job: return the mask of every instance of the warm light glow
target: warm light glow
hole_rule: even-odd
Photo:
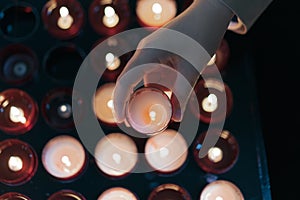
[[[9,160],[8,161],[8,166],[10,170],[15,172],[20,171],[23,167],[23,162],[21,158],[17,156],[10,156]]]
[[[58,111],[59,116],[63,118],[69,118],[72,114],[72,109],[70,105],[68,104],[64,104],[60,106],[59,106],[57,111]]]
[[[114,57],[116,56],[112,53],[107,53],[105,57],[106,63],[106,65],[107,69],[111,70],[115,70],[116,69],[120,66],[120,62],[121,62],[119,58],[118,57]]]
[[[62,156],[61,161],[66,167],[70,167],[72,165],[70,160],[68,156]]]
[[[215,163],[220,162],[223,158],[223,152],[220,148],[216,147],[211,147],[213,148],[210,148],[208,152],[208,156],[209,160]]]
[[[223,198],[219,196],[218,197],[217,195],[216,200],[223,200]]]
[[[16,106],[11,106],[9,115],[10,119],[12,122],[25,124],[27,120],[26,119],[24,116],[24,111],[20,108],[14,107]]]
[[[113,7],[109,6],[106,6],[104,10],[104,15],[102,21],[105,26],[109,28],[112,28],[116,26],[119,22],[119,17],[116,13]]]
[[[213,112],[217,109],[218,105],[218,103],[217,96],[215,94],[210,94],[205,98],[203,99],[202,103],[202,107],[204,111],[209,112]]]
[[[57,22],[58,27],[64,30],[68,29],[72,26],[73,22],[74,21],[72,16],[69,13],[69,11],[67,7],[63,6],[59,9],[59,12],[60,16]]]
[[[114,163],[119,164],[121,163],[121,159],[122,159],[121,155],[117,153],[115,153],[112,155],[112,159],[116,162]]]
[[[157,3],[155,3],[152,5],[152,9],[153,13],[157,14],[161,14],[162,12],[162,8],[161,4]]]

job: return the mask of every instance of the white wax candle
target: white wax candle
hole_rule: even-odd
[[[69,9],[67,7],[63,6],[59,9],[59,12],[60,16],[57,22],[58,27],[64,30],[68,29],[72,26],[73,22],[74,21],[72,16],[70,15],[69,14]]]
[[[244,200],[243,194],[242,194],[240,190],[236,185],[229,181],[223,180],[218,180],[208,184],[202,191],[200,196],[200,200]]]
[[[61,135],[53,138],[47,143],[43,149],[42,154],[42,162],[44,166],[48,173],[58,178],[67,179],[73,177],[79,173],[83,168],[85,163],[86,157],[85,151],[81,143],[75,138],[71,136],[65,135]]]
[[[142,23],[146,26],[155,27],[159,27],[165,24],[175,17],[177,13],[177,8],[176,1],[174,0],[138,0],[137,3],[136,8],[136,12],[137,16],[141,22]]]
[[[216,95],[214,94],[210,94],[202,100],[202,107],[204,111],[209,112],[214,112],[218,107],[218,100]]]
[[[99,196],[97,200],[137,200],[136,195],[135,195],[129,190],[125,188],[121,187],[114,187],[106,190]]]
[[[182,166],[186,160],[188,152],[187,151],[188,147],[185,138],[178,132],[174,130],[170,129],[166,129],[166,130],[159,134],[153,136],[148,139],[145,146],[145,156],[147,161],[150,165],[152,167],[156,170],[162,172],[172,172],[176,170]]]
[[[94,111],[98,119],[103,122],[110,124],[112,124],[116,123],[116,120],[113,113],[113,101],[112,99],[113,91],[115,87],[115,83],[107,83],[102,85],[98,88],[94,97]]]
[[[172,114],[172,106],[168,97],[165,93],[157,89],[149,88],[143,88],[136,91],[132,96],[127,106],[126,111],[126,116],[129,124],[137,131],[141,133],[147,134],[151,134],[160,132],[166,129],[170,121]]]
[[[95,155],[94,153],[96,163],[100,170],[101,170],[108,175],[113,176],[121,176],[126,174],[130,172],[135,166],[137,162],[138,157],[138,153],[136,145],[134,141],[128,136],[122,133],[110,133],[101,139],[97,144],[95,148]]]
[[[102,21],[105,26],[109,28],[113,28],[113,27],[117,26],[117,25],[119,22],[119,17],[116,13],[113,7],[109,6],[106,6],[104,9],[104,15]]]

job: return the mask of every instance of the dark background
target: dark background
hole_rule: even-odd
[[[253,49],[254,57],[256,61],[255,69],[255,73],[257,80],[257,86],[261,117],[261,122],[266,148],[271,186],[271,191],[273,199],[295,199],[298,195],[297,178],[299,174],[299,156],[297,155],[299,151],[298,137],[299,125],[299,78],[298,74],[299,62],[299,53],[300,35],[297,29],[300,9],[292,3],[288,1],[273,1],[256,22],[250,31],[245,36],[233,36],[244,45],[250,45]]]

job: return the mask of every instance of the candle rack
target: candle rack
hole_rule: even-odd
[[[28,144],[33,148],[37,155],[38,168],[28,182],[17,186],[8,185],[0,181],[0,198],[29,199],[55,199],[71,195],[76,199],[96,199],[109,188],[118,187],[125,188],[133,193],[138,200],[143,200],[149,198],[150,194],[162,185],[167,184],[178,195],[183,192],[183,199],[199,199],[201,192],[208,184],[217,180],[227,180],[236,184],[246,199],[258,198],[267,200],[271,199],[266,159],[261,128],[259,124],[259,116],[254,78],[253,66],[256,62],[251,49],[242,48],[235,35],[227,32],[225,36],[230,52],[226,67],[222,68],[222,76],[224,83],[230,87],[233,102],[232,109],[225,121],[224,128],[234,135],[235,139],[240,147],[238,157],[233,166],[225,172],[220,174],[201,169],[194,159],[194,150],[192,145],[188,147],[187,157],[181,168],[170,173],[160,173],[154,170],[143,173],[130,173],[118,178],[107,175],[100,171],[93,156],[87,152],[85,167],[76,178],[68,180],[57,179],[47,172],[42,162],[42,153],[46,143],[56,136],[67,135],[80,140],[76,129],[62,129],[58,127],[50,128],[48,121],[43,119],[42,113],[34,124],[26,134],[16,135],[7,134],[0,130],[0,142],[10,139],[17,139]],[[88,19],[91,1],[78,0],[82,8],[80,14],[84,13],[85,19],[83,24],[80,18],[76,27],[80,27],[80,31],[76,30],[63,36],[65,31],[55,36],[48,31],[56,30],[48,26],[42,19],[43,11],[46,1],[26,0],[15,5],[13,1],[0,1],[0,48],[4,49],[8,45],[18,42],[30,48],[36,54],[38,65],[35,78],[25,84],[18,85],[17,87],[25,91],[43,108],[42,103],[44,98],[48,92],[58,88],[72,87],[73,82],[81,63],[97,42],[103,41],[108,35],[100,34],[93,28]],[[128,5],[130,17],[128,25],[123,30],[142,27],[136,15],[136,1],[128,1]],[[143,154],[146,138],[138,139],[130,135],[133,138],[139,152]],[[184,10],[191,1],[184,1],[176,0],[177,14]],[[14,84],[1,79],[0,84],[1,91],[15,87]],[[115,127],[98,123],[103,125],[103,129],[106,134],[122,131]],[[197,133],[197,137],[207,130],[209,124],[200,122]],[[116,80],[116,76],[120,71],[110,77],[109,73],[99,85]],[[26,16],[23,21],[15,23],[13,16]],[[176,129],[179,123],[173,122],[168,127]],[[6,12],[11,12],[12,6],[19,6],[17,10],[13,8],[12,14],[6,16]],[[92,102],[83,102],[79,102],[88,104],[92,106]],[[193,120],[200,120],[195,115]],[[37,112],[45,112],[39,108]],[[26,5],[25,12],[22,6]],[[19,32],[11,27],[18,28]],[[6,166],[7,162],[0,163]],[[186,192],[191,196],[188,198]],[[181,133],[185,135],[189,133]]]

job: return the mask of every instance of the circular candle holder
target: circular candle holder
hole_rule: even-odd
[[[98,200],[113,200],[117,199],[124,200],[138,200],[138,197],[134,193],[127,189],[122,187],[114,187],[107,189],[103,192],[100,195],[97,199]]]
[[[23,194],[16,192],[10,192],[6,193],[2,195],[0,195],[0,199],[7,200],[32,200],[29,197]]]
[[[64,181],[68,181],[73,180],[81,174],[82,174],[85,167],[87,163],[87,156],[84,148],[80,142],[75,138],[71,136],[65,135],[60,135],[53,138],[47,142],[43,149],[42,154],[42,162],[44,167],[49,174],[58,179]]]
[[[99,121],[103,124],[109,126],[117,126],[115,116],[114,118],[113,109],[113,102],[112,98],[114,87],[115,89],[115,83],[113,82],[109,82],[111,83],[106,83],[100,86],[96,91],[93,103],[94,111]]]
[[[1,92],[0,93],[0,130],[1,130],[9,134],[18,135],[23,134],[31,130],[37,121],[38,115],[38,106],[34,99],[26,92],[22,90],[13,88],[11,89],[7,89]]]
[[[168,183],[157,186],[157,187],[152,190],[152,191],[148,197],[148,200],[166,200],[170,199],[175,200],[191,200],[191,197],[187,190],[180,186],[176,184]]]
[[[229,181],[225,180],[218,180],[214,181],[205,186],[200,195],[200,196],[199,200],[212,200],[221,199],[228,200],[226,199],[235,200],[244,200],[243,194],[242,193],[240,189],[233,183]]]
[[[67,189],[63,189],[63,190],[58,191],[50,195],[47,200],[86,200],[86,199],[82,194],[72,190]]]
[[[85,55],[85,54],[82,49],[81,49],[74,44],[66,43],[65,44],[61,44],[50,49],[46,54],[44,58],[43,66],[46,73],[48,75],[52,78],[57,81],[68,82],[73,82],[80,67],[84,59]]]
[[[171,120],[172,114],[172,106],[168,96],[162,91],[158,89],[154,88],[146,87],[142,87],[144,88],[137,89],[131,96],[129,100],[126,105],[126,118],[131,127],[142,134],[151,135],[157,134],[165,130],[168,126]]]
[[[63,40],[71,39],[77,36],[80,32],[84,24],[85,20],[85,16],[83,8],[80,3],[76,0],[49,0],[44,6],[42,10],[42,18],[44,25],[45,29],[54,37]]]
[[[11,4],[3,8],[0,12],[0,34],[2,34],[4,38],[15,41],[25,40],[26,39],[33,35],[33,33],[37,30],[39,23],[39,16],[37,10],[31,5],[27,3],[21,1],[20,3],[19,1],[15,4]]]
[[[156,28],[160,27],[164,25],[173,19],[177,14],[177,2],[174,0],[137,0],[136,3],[136,8],[135,10],[138,22],[141,26],[146,27],[152,27]]]
[[[212,57],[207,66],[203,71],[202,74],[214,74],[219,73],[225,71],[226,68],[228,64],[230,56],[230,50],[229,45],[226,39],[223,39],[220,44],[216,51],[216,52]],[[216,68],[214,67],[212,66],[216,66]],[[219,71],[216,71],[217,70]]]
[[[209,135],[205,132],[199,135],[199,137],[194,141],[193,148],[193,152],[194,158],[199,167],[207,173],[220,174],[226,173],[228,171],[234,166],[237,161],[239,153],[239,146],[237,141],[233,135],[229,131],[225,130],[221,131],[216,129],[209,133],[215,135]],[[209,148],[207,153],[205,157],[201,158],[199,156],[199,152],[202,146],[204,139],[206,137],[215,136],[219,136],[218,140],[214,147]]]
[[[96,32],[101,35],[108,35],[108,36],[116,34],[122,31],[126,30],[130,22],[130,10],[129,5],[127,0],[107,1],[105,1],[93,0],[89,7],[89,20],[91,25],[95,32]]]
[[[133,53],[134,52],[129,52],[120,56],[116,56],[117,53],[120,52],[120,47],[128,46],[128,45],[125,40],[121,40],[121,38],[106,38],[100,40],[96,42],[93,48],[94,50],[100,43],[101,45],[101,51],[96,49],[96,50],[91,52],[90,56],[91,62],[93,68],[98,74],[102,76],[101,79],[102,80],[110,82],[115,82],[118,77],[131,57]],[[103,55],[103,53],[104,48],[105,49],[105,53]],[[104,67],[105,71],[103,73],[103,69]]]
[[[201,121],[205,123],[217,123],[226,118],[231,112],[233,105],[233,98],[231,90],[227,84],[220,81],[216,79],[210,78],[206,80],[200,79],[194,88],[195,93],[195,97],[190,98],[189,107],[192,113]],[[226,101],[223,101],[224,94],[226,97]],[[194,109],[195,105],[199,107],[199,109]],[[199,111],[200,112],[194,112]]]
[[[0,142],[0,182],[7,185],[12,186],[16,186],[24,184],[30,180],[34,175],[37,169],[38,164],[38,160],[37,155],[35,151],[29,144],[17,139],[8,139]]]
[[[35,76],[38,69],[39,62],[37,56],[34,51],[30,48],[24,45],[20,44],[10,44],[0,50],[0,78],[5,82],[9,84],[14,84],[18,85],[23,84],[33,79],[34,75]]]
[[[179,170],[183,166],[187,159],[188,153],[188,146],[184,137],[180,133],[172,129],[168,129],[163,132],[159,134],[153,136],[149,138],[146,142],[144,151],[145,153],[145,157],[149,165],[157,172],[164,174],[170,174],[175,172]]]
[[[126,135],[122,133],[110,133],[99,140],[95,148],[94,155],[96,163],[99,169],[106,175],[113,178],[120,178],[125,176],[129,174],[135,167],[138,160],[138,152],[137,147],[133,139]]]
[[[64,87],[60,88],[56,88],[49,91],[45,96],[42,101],[41,106],[41,110],[43,117],[48,125],[57,130],[62,131],[68,131],[74,129],[75,125],[74,124],[72,108],[72,92],[73,94],[72,88]],[[83,100],[78,96],[75,102],[77,103],[76,107],[77,109],[82,107],[81,105],[83,104]],[[82,112],[83,111],[79,111],[78,113]],[[75,94],[74,97],[76,97]]]

